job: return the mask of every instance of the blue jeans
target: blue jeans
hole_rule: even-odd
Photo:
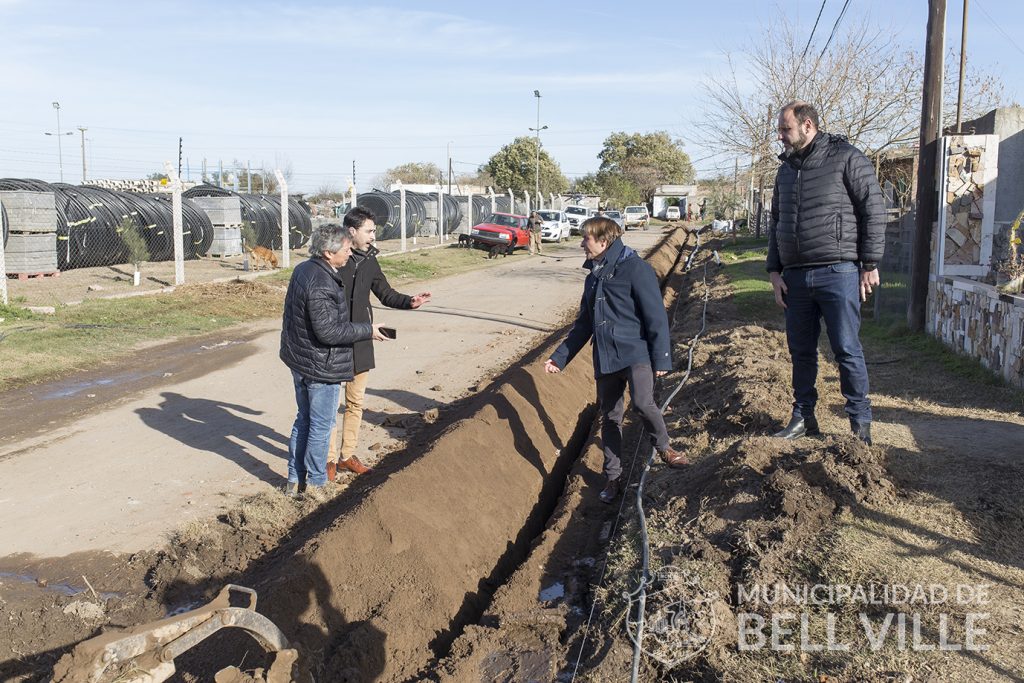
[[[830,344],[839,368],[841,391],[846,400],[845,410],[851,420],[864,424],[871,422],[871,410],[868,395],[869,388],[867,370],[859,335],[861,319],[860,315],[859,268],[855,263],[845,262],[834,265],[806,268],[787,268],[782,275],[788,289],[785,299],[787,306],[785,314],[788,345],[792,360],[793,415],[813,416],[818,396],[815,386],[818,367],[818,341],[821,329],[821,320],[824,319]]]
[[[330,436],[333,431],[338,408],[341,385],[310,382],[292,370],[298,412],[292,430],[289,445],[288,482],[320,486],[326,484],[326,468]]]

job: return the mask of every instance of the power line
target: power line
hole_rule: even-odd
[[[813,39],[817,27],[828,0],[823,0],[816,19],[800,59],[800,63],[802,67],[804,59]]]
[[[823,57],[832,39],[835,35],[837,29],[843,18],[850,3],[850,0],[846,0],[835,22],[831,33],[824,47],[819,56],[819,60]]]
[[[976,1],[976,5],[997,30],[1009,41],[1011,45],[1024,55],[1024,50],[1013,39],[987,12],[981,4],[982,3]]]

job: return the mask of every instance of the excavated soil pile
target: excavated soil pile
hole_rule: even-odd
[[[691,643],[681,652],[662,653],[664,662],[646,655],[642,680],[716,680],[736,671],[727,654],[737,648],[737,611],[752,611],[749,606],[736,606],[739,587],[813,581],[820,559],[809,552],[844,512],[855,506],[891,500],[895,489],[888,479],[882,451],[867,447],[839,428],[837,419],[823,420],[824,437],[790,442],[763,436],[784,424],[790,415],[789,360],[781,330],[736,323],[727,280],[712,263],[706,270],[701,256],[680,288],[686,297],[678,305],[673,336],[683,348],[702,327],[704,294],[708,293],[707,326],[695,349],[693,374],[666,413],[671,437],[694,457],[695,464],[684,472],[653,469],[644,492],[651,546],[652,570],[680,570],[671,595],[703,608],[693,613],[708,623],[692,625],[708,642]],[[622,618],[636,608],[621,597],[621,591],[637,588],[638,520],[630,509],[621,540],[615,542],[606,587],[597,593],[604,618],[588,635],[592,643],[584,649],[585,680],[613,681],[628,678],[633,645],[624,634]],[[662,583],[652,585],[648,614],[654,613]],[[822,380],[835,383],[834,371],[823,364]],[[681,373],[668,376],[666,386],[673,387]],[[563,639],[578,644],[579,633]]]
[[[432,674],[466,626],[478,622],[495,593],[521,563],[554,511],[592,426],[594,391],[590,353],[584,353],[561,375],[546,376],[541,366],[559,339],[552,338],[494,381],[489,388],[442,412],[441,420],[410,443],[405,456],[383,464],[376,484],[358,482],[343,494],[307,516],[283,540],[273,517],[297,514],[287,504],[278,509],[268,503],[237,511],[223,521],[233,532],[191,535],[151,564],[146,575],[152,596],[134,612],[153,616],[154,606],[194,601],[229,581],[255,587],[260,597],[259,610],[273,620],[301,652],[303,665],[320,681],[401,681]],[[245,668],[263,666],[257,647],[243,636],[220,634],[176,660],[181,680],[207,680],[211,672],[232,663]],[[662,278],[675,265],[685,233],[671,232],[648,259]],[[578,495],[578,482],[568,487]]]

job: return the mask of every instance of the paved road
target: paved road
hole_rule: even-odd
[[[53,557],[88,550],[133,551],[159,547],[173,530],[189,520],[215,517],[241,497],[282,484],[286,470],[287,438],[295,411],[289,371],[278,361],[279,321],[270,321],[229,333],[202,349],[189,342],[188,353],[167,354],[167,360],[140,358],[134,365],[104,374],[90,373],[87,382],[67,381],[36,387],[17,396],[18,411],[0,406],[0,432],[15,435],[0,442],[0,555],[24,552]],[[378,310],[377,320],[399,329],[399,340],[378,346],[378,368],[370,374],[366,416],[359,454],[371,461],[400,442],[402,428],[380,426],[385,417],[408,415],[462,396],[474,385],[508,366],[575,311],[584,274],[575,241],[540,258],[517,254],[497,266],[424,284],[434,293],[433,303],[419,311]],[[625,241],[643,252],[655,243],[661,232],[629,232]],[[26,414],[41,418],[40,427],[25,429]],[[412,284],[402,289],[413,293],[423,288]],[[104,404],[89,410],[90,399]],[[141,376],[149,379],[141,384],[131,383]]]

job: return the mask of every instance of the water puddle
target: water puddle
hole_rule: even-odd
[[[12,572],[0,571],[0,584],[7,581],[18,584],[35,586],[41,590],[53,592],[70,597],[93,592],[86,586],[79,587],[66,582],[51,583],[30,575]],[[102,600],[123,597],[124,593],[116,592],[96,592],[97,596]]]
[[[564,597],[565,593],[564,583],[558,582],[540,590],[539,597],[540,601],[545,602],[550,602]]]

